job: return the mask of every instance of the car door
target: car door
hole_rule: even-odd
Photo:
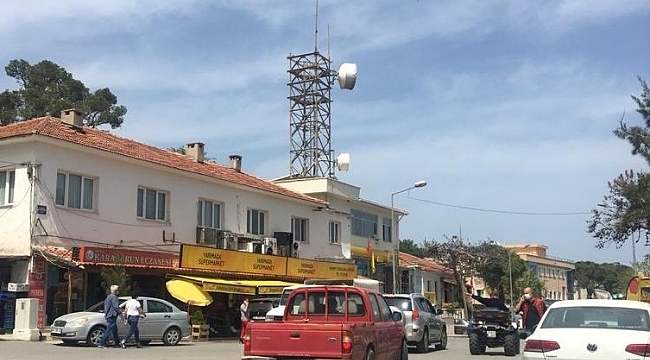
[[[403,336],[403,324],[401,321],[396,327],[396,323],[392,320],[392,311],[388,303],[381,295],[371,294],[371,299],[376,299],[381,315],[381,320],[376,320],[377,322],[381,321],[381,332],[385,334],[382,339],[387,344],[384,359],[388,360],[399,359],[400,355]]]
[[[418,307],[423,318],[429,330],[429,339],[435,341],[440,338],[440,329],[435,321],[435,317],[433,313],[433,306],[429,303],[427,299],[422,297],[416,297],[415,299]]]
[[[164,332],[171,321],[173,314],[173,310],[169,305],[153,299],[147,299],[145,308],[146,316],[142,321],[145,326],[139,330],[142,338],[146,336],[149,339],[161,339]],[[143,335],[143,330],[146,329],[146,335]]]
[[[436,335],[435,339],[437,341],[441,339],[443,329],[444,325],[444,321],[441,316],[438,312],[436,306],[431,303],[428,299],[424,298],[423,297],[423,301],[425,301],[430,309],[431,309],[431,314],[432,328],[435,328]]]
[[[388,331],[388,327],[389,323],[385,322],[382,317],[382,310],[378,301],[374,294],[369,294],[371,311],[370,320],[373,324],[374,328],[374,334],[376,341],[376,353],[375,355],[377,360],[391,359],[391,357],[387,357],[391,351],[391,341],[390,337],[391,335]]]

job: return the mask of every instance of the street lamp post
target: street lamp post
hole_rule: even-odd
[[[399,240],[397,237],[397,226],[398,221],[395,221],[394,210],[394,196],[401,193],[411,190],[411,189],[425,187],[428,183],[424,180],[420,180],[409,187],[405,189],[395,192],[391,194],[391,241],[394,241],[393,258],[393,292],[398,294],[398,280],[399,258]]]

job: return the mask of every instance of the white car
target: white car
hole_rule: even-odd
[[[617,359],[650,359],[650,304],[641,301],[586,299],[559,301],[551,305],[542,317],[540,322],[531,335],[527,337],[523,353],[523,359],[547,359],[560,360],[573,359],[606,360]]]

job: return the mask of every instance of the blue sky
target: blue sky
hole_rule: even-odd
[[[390,206],[391,195],[424,178],[429,186],[394,196],[395,206],[410,212],[401,222],[401,238],[436,240],[459,234],[473,242],[489,239],[506,244],[546,244],[552,256],[568,259],[631,263],[632,248],[597,250],[585,227],[590,212],[607,191],[606,183],[625,169],[647,170],[647,164],[630,154],[630,145],[611,134],[623,114],[632,125],[642,122],[629,95],[641,93],[637,75],[650,82],[650,2],[634,0],[440,1],[320,0],[318,50],[330,56],[336,68],[343,62],[357,62],[360,74],[354,91],[333,90],[332,140],[335,153],[351,153],[350,171],[337,173],[339,180],[361,187],[362,198]],[[230,154],[243,155],[243,170],[269,180],[289,173],[289,148],[288,55],[314,51],[315,2],[310,0],[154,1],[8,1],[0,14],[0,65],[18,57],[34,63],[47,58],[65,68],[90,88],[109,87],[129,112],[118,135],[164,148],[201,140],[209,156],[225,165]],[[0,89],[16,89],[13,79],[1,76]],[[639,260],[649,249],[639,245],[636,249]]]

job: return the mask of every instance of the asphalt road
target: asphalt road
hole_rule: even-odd
[[[38,342],[31,342],[0,339],[0,358],[6,360],[61,359],[66,360],[89,359],[95,360],[112,359],[132,359],[145,360],[149,359],[164,360],[183,360],[187,359],[202,360],[240,360],[242,353],[242,345],[236,340],[229,340],[202,342],[196,342],[182,341],[178,346],[170,347],[155,343],[140,349],[132,347],[126,349],[114,348],[99,349],[80,346],[65,346],[56,341]],[[485,355],[473,356],[469,354],[467,337],[455,336],[449,338],[448,346],[446,350],[437,351],[433,350],[428,353],[416,353],[412,350],[409,355],[409,360],[429,360],[437,358],[446,360],[485,359],[493,360],[504,359],[521,359],[521,354],[514,357],[504,357],[502,348],[487,349]]]

